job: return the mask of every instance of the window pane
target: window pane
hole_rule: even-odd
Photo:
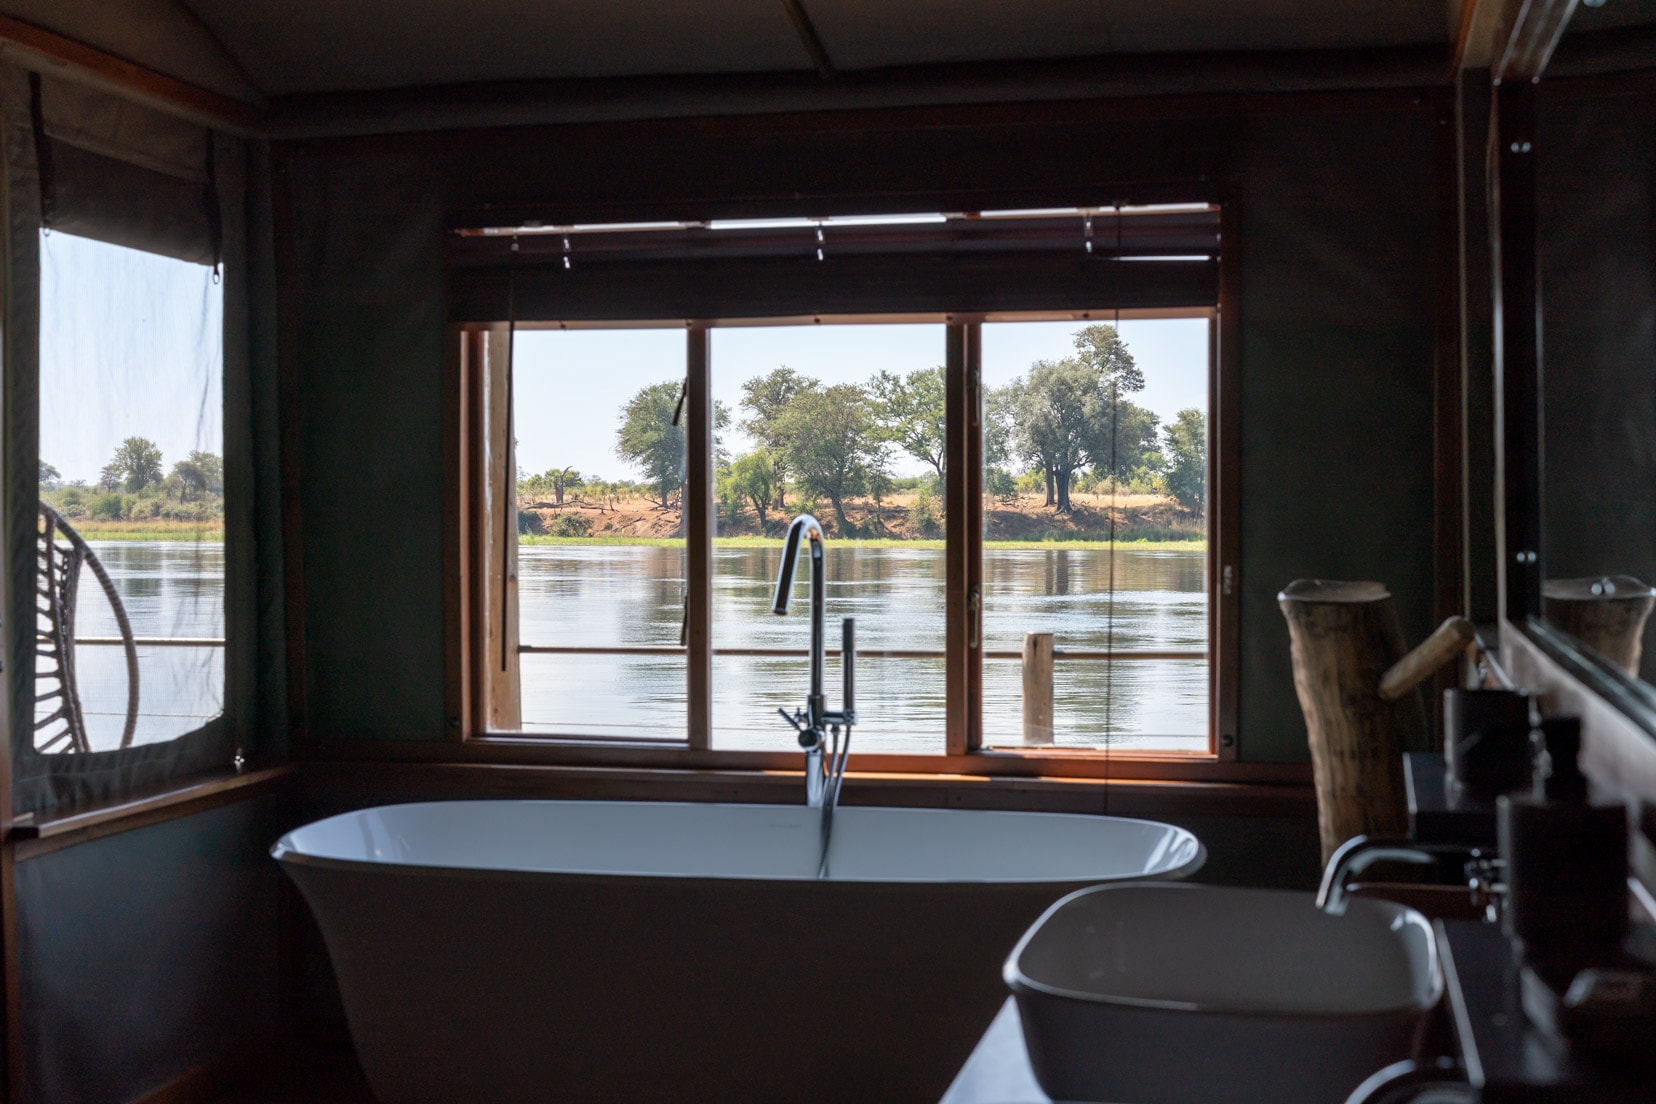
[[[1205,752],[1209,749],[1208,606],[1206,519],[1209,321],[1198,319],[1124,320],[1117,325],[1058,322],[986,324],[983,328],[983,383],[986,395],[984,593],[984,733],[987,746],[1041,745]],[[1024,664],[994,653],[1022,653],[1029,634],[1050,634],[1058,655],[1052,666],[1050,732],[1037,710],[1026,733]],[[1134,652],[1183,652],[1188,658],[1132,658]],[[1038,677],[1030,689],[1032,705],[1048,695]]]
[[[519,331],[513,356],[513,396],[519,505],[518,592],[521,657],[521,714],[523,731],[683,741],[687,732],[687,664],[679,647],[685,588],[682,488],[685,468],[685,423],[672,424],[685,374],[686,337],[682,329]],[[537,647],[569,649],[559,653],[535,653]]]
[[[938,324],[789,326],[716,329],[712,333],[713,392],[729,416],[720,454],[713,632],[715,648],[801,654],[714,655],[714,747],[798,751],[796,735],[775,710],[803,708],[808,693],[809,563],[799,564],[789,615],[777,618],[771,611],[786,526],[801,511],[813,514],[826,528],[827,647],[839,647],[841,618],[855,616],[858,652],[854,752],[940,754],[944,749],[944,556],[939,473],[942,463],[944,328]],[[840,709],[842,676],[837,659],[824,672],[828,709]]]
[[[41,561],[45,591],[37,603],[37,624],[43,637],[36,670],[36,749],[53,752],[98,751],[174,739],[222,713],[224,608],[222,413],[222,289],[207,267],[58,233],[41,233],[40,432]],[[122,617],[129,623],[137,678],[135,698]]]

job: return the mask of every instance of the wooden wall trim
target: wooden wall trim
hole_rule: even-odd
[[[471,525],[471,389],[469,384],[482,335],[452,328],[446,333],[443,442],[444,458],[444,566],[445,712],[449,738],[459,741],[469,737],[472,731],[474,682],[469,658],[472,637],[473,589]]]
[[[1219,303],[1211,329],[1209,424],[1209,527],[1210,675],[1212,750],[1223,761],[1238,760],[1240,752],[1240,678],[1242,563],[1241,515],[1242,511],[1242,276],[1245,245],[1240,231],[1242,215],[1238,190],[1232,187],[1221,199],[1221,247],[1219,259]]]
[[[18,863],[71,846],[179,818],[248,799],[273,788],[289,779],[299,770],[295,764],[286,764],[238,773],[218,774],[94,807],[58,813],[30,824],[15,824],[7,842]]]
[[[668,770],[509,765],[476,763],[340,762],[306,764],[302,781],[331,788],[344,784],[373,796],[375,802],[446,798],[549,798],[607,800],[710,801],[800,804],[805,796],[801,771]],[[1145,817],[1191,815],[1313,818],[1316,810],[1315,792],[1309,781],[1289,783],[1208,782],[995,777],[965,773],[944,775],[847,771],[842,804],[940,808],[945,807],[1086,812]]]
[[[622,769],[689,772],[706,771],[738,773],[796,772],[802,768],[802,755],[790,752],[689,751],[681,741],[654,746],[634,742],[567,740],[534,736],[498,735],[457,744],[420,740],[333,740],[311,744],[304,752],[306,762],[390,762],[537,767],[551,766],[599,771]],[[1310,783],[1309,762],[1225,762],[1202,756],[1129,757],[1091,752],[1022,751],[1004,749],[952,755],[851,755],[850,768],[855,771],[937,777],[968,774],[999,778],[1050,778],[1280,784]]]
[[[9,52],[20,50],[25,55],[17,60],[27,67],[50,71],[70,66],[161,110],[244,136],[259,137],[268,134],[271,125],[267,112],[262,108],[155,71],[80,42],[10,16],[0,15],[0,47]]]

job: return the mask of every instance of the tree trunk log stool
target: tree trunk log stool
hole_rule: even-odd
[[[1419,647],[1407,652],[1391,596],[1381,582],[1296,580],[1278,595],[1289,628],[1294,682],[1307,726],[1318,804],[1318,821],[1324,865],[1340,845],[1355,835],[1400,836],[1406,832],[1402,753],[1429,750],[1427,719],[1417,687],[1462,652],[1473,636],[1473,626],[1463,618],[1451,617]]]
[[[1642,637],[1647,619],[1656,603],[1656,590],[1633,576],[1618,575],[1602,577],[1547,580],[1543,586],[1543,607],[1547,622],[1595,651],[1636,679],[1639,674],[1642,651]]]

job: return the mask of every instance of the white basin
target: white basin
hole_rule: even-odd
[[[1054,904],[1020,940],[1003,971],[1016,998],[1033,1067],[1043,1089],[1055,1099],[1144,1104],[1338,1104],[1371,1073],[1409,1056],[1422,1019],[1441,996],[1442,977],[1430,926],[1422,915],[1398,904],[1358,898],[1341,917],[1320,912],[1309,894],[1169,883],[1100,886],[1074,892]]]

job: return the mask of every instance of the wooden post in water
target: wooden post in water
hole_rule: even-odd
[[[1023,741],[1025,745],[1051,745],[1054,741],[1053,728],[1054,634],[1050,632],[1030,632],[1025,635],[1022,654],[1023,710]]]

